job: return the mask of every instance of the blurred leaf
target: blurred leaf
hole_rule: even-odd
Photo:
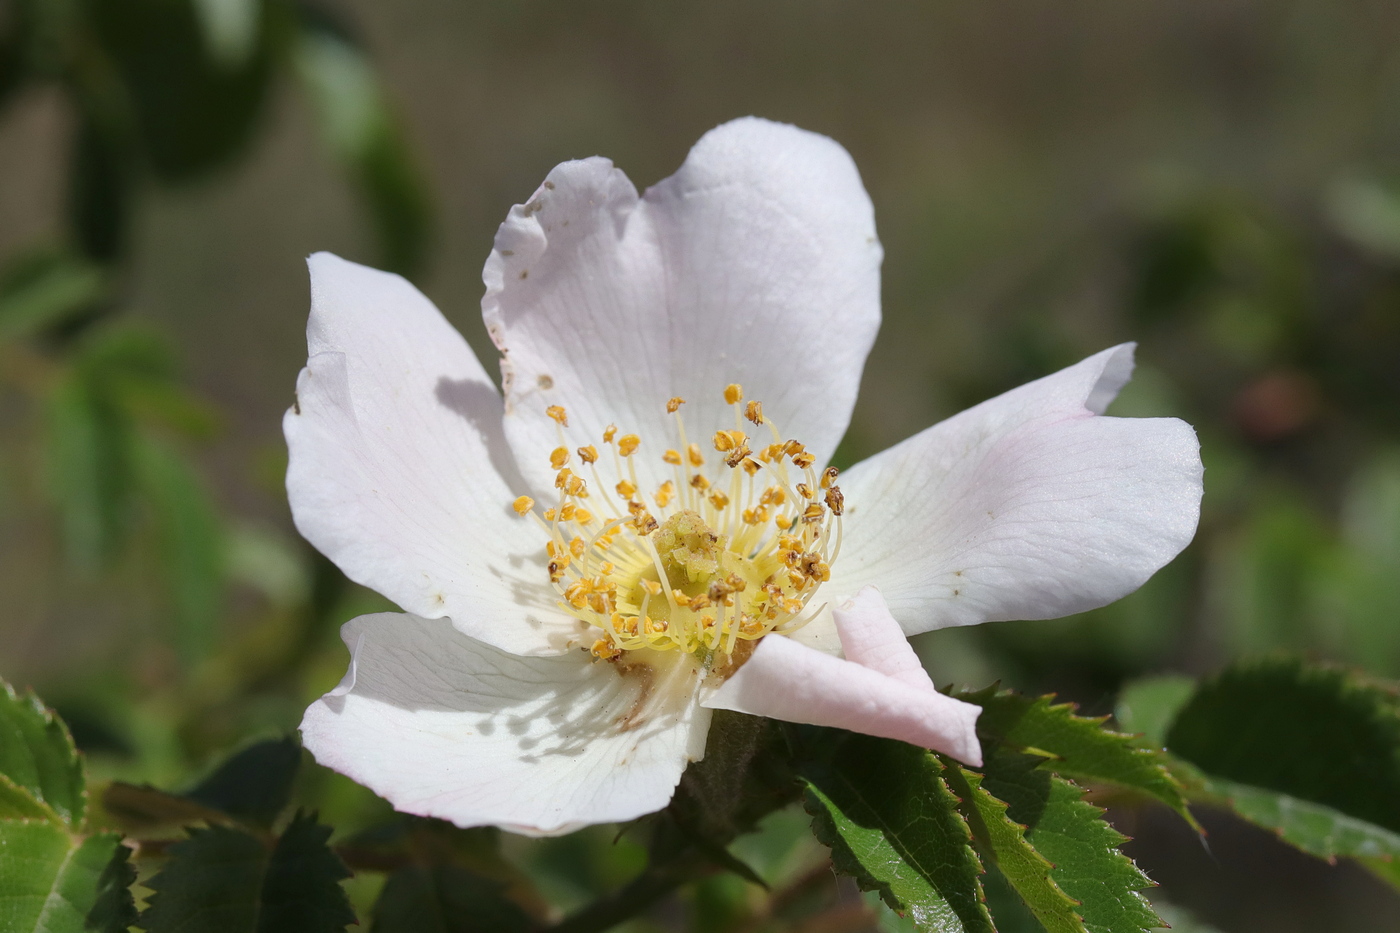
[[[1105,729],[1106,716],[1094,719],[1075,716],[1073,704],[1053,704],[1049,695],[1034,699],[994,687],[971,693],[958,694],[958,698],[984,708],[977,724],[978,734],[989,740],[1040,756],[1049,756],[1042,767],[1073,778],[1125,786],[1154,797],[1194,825],[1180,787],[1156,752],[1139,747],[1130,736]]]
[[[6,683],[0,694],[0,773],[10,784],[0,798],[10,800],[9,809],[18,816],[25,805],[17,799],[19,794],[26,794],[73,828],[82,828],[86,806],[86,788],[82,763],[63,723],[31,693],[20,695]]]
[[[331,829],[318,825],[313,817],[298,814],[270,851],[260,840],[244,832],[226,827],[192,828],[187,839],[171,847],[169,862],[147,885],[155,892],[139,924],[151,933],[199,930],[203,933],[339,933],[355,919],[339,882],[350,873],[325,844]]]
[[[522,909],[503,895],[502,886],[454,865],[416,866],[401,869],[390,875],[373,911],[372,933],[518,933],[532,928],[531,920]]]
[[[124,248],[135,183],[135,175],[129,139],[113,124],[113,119],[85,112],[75,137],[69,163],[70,180],[67,192],[67,211],[74,239],[86,256],[100,262],[110,262],[118,258]]]
[[[81,257],[62,250],[45,250],[35,252],[11,263],[0,280],[0,340],[27,336],[89,309],[106,294],[106,279],[101,268]]]
[[[1025,828],[1007,818],[1008,803],[994,797],[982,788],[982,775],[969,771],[945,760],[945,774],[952,789],[961,799],[961,811],[967,819],[984,859],[990,857],[996,864],[1002,875],[1048,933],[1087,933],[1077,911],[1078,903],[1065,894],[1051,877],[1052,865],[1025,839]]]
[[[1201,775],[1202,788],[1208,794],[1226,802],[1239,816],[1259,826],[1273,831],[1282,840],[1308,853],[1331,862],[1338,856],[1389,859],[1400,857],[1400,835],[1369,822],[1346,815],[1330,807],[1262,788]]]
[[[256,50],[260,24],[263,14],[261,0],[192,0],[208,52],[213,61],[223,68],[233,70],[245,65]]]
[[[1400,186],[1393,180],[1359,177],[1349,177],[1336,180],[1325,193],[1323,204],[1327,218],[1338,231],[1362,247],[1393,259],[1400,259]]]
[[[150,787],[113,782],[103,795],[103,808],[129,828],[149,830],[202,822],[213,824],[237,821],[268,830],[290,801],[293,782],[299,768],[301,755],[300,745],[294,737],[258,742],[231,756],[191,790],[177,794]]]
[[[143,437],[133,446],[142,493],[151,504],[162,557],[162,567],[171,596],[175,628],[175,643],[184,661],[190,665],[208,657],[216,642],[224,592],[224,545],[221,521],[199,477],[177,452],[153,439]]]
[[[1103,810],[1084,801],[1080,787],[1040,769],[1041,759],[996,748],[987,757],[982,788],[1009,805],[1006,817],[1026,827],[1025,840],[1053,866],[1049,875],[1063,892],[1078,902],[1077,909],[1087,930],[1117,933],[1137,933],[1162,926],[1141,893],[1153,884],[1118,847],[1126,839],[1101,818]]]
[[[135,877],[128,862],[130,852],[115,834],[100,834],[78,841],[66,829],[49,822],[0,821],[0,928],[9,933],[121,933],[136,917],[129,886]]]
[[[1165,747],[1168,730],[1177,714],[1194,692],[1196,684],[1192,678],[1176,675],[1142,678],[1126,685],[1121,692],[1115,711],[1115,717],[1125,730],[1142,734],[1144,741],[1157,748]]]
[[[1167,736],[1170,749],[1212,777],[1274,791],[1335,809],[1345,814],[1400,833],[1400,718],[1391,695],[1335,669],[1306,665],[1292,659],[1235,665],[1201,684],[1176,718]]]
[[[185,179],[222,164],[241,152],[250,139],[269,87],[273,54],[269,19],[259,1],[251,52],[238,64],[211,54],[201,15],[192,0],[86,0],[88,16],[105,52],[111,57],[127,88],[147,160],[159,178],[171,181]],[[238,20],[223,14],[222,22],[237,25]]]
[[[203,806],[187,798],[146,785],[139,786],[118,781],[108,785],[102,796],[102,809],[122,827],[132,831],[169,829],[201,822],[220,823],[226,820],[226,814]]]
[[[183,795],[194,802],[264,827],[270,827],[291,800],[292,784],[301,763],[301,744],[293,737],[258,742],[235,754],[194,788]]]
[[[500,850],[500,831],[494,827],[460,828],[441,820],[400,815],[392,821],[355,834],[338,845],[337,849],[353,866],[390,871],[408,864],[427,869],[450,867],[478,879],[538,920],[544,921],[552,907],[536,889],[529,876],[503,856]]]
[[[48,492],[62,519],[63,537],[71,564],[89,569],[114,554],[125,533],[128,522],[130,493],[129,426],[119,411],[99,392],[81,369],[72,370],[51,392],[45,411]]]
[[[421,269],[426,256],[432,219],[428,191],[399,127],[390,112],[377,77],[363,52],[329,22],[313,20],[306,22],[296,53],[297,69],[320,118],[323,136],[332,152],[347,168],[367,203],[381,246],[383,267],[409,276]]]
[[[831,849],[835,869],[854,878],[864,890],[877,890],[892,908],[912,916],[918,929],[928,931],[978,931],[992,933],[994,927],[982,901],[979,877],[982,868],[970,845],[971,835],[943,778],[943,768],[931,753],[904,743],[851,734],[829,760],[804,764],[799,770],[806,786],[805,808],[813,818],[813,833]]]

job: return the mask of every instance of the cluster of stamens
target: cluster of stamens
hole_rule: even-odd
[[[550,406],[546,413],[555,421],[560,445],[549,455],[558,499],[542,511],[528,495],[514,500],[514,511],[537,521],[547,534],[548,573],[563,610],[598,631],[590,651],[608,661],[637,649],[732,655],[740,642],[752,642],[772,632],[789,633],[806,624],[821,607],[807,607],[813,592],[827,579],[840,548],[840,517],[845,507],[833,467],[817,473],[814,456],[797,440],[784,440],[757,400],[744,401],[741,387],[730,384],[723,395],[735,411],[734,429],[716,431],[711,443],[721,465],[711,472],[712,461],[698,443],[689,442],[679,411],[685,400],[671,397],[665,410],[675,416],[679,445],[660,454],[673,474],[648,495],[640,489],[635,459],[644,453],[642,439],[610,425],[601,434],[603,454],[593,443],[570,451],[564,437],[569,418],[563,406]],[[745,431],[744,419],[772,437],[762,446]],[[613,473],[606,481],[601,473],[610,461]]]

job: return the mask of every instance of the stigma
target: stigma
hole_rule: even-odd
[[[770,633],[792,634],[823,608],[812,600],[839,554],[844,501],[833,466],[817,472],[816,459],[798,440],[784,439],[757,399],[745,401],[741,386],[732,383],[723,389],[724,400],[734,409],[734,423],[709,433],[705,444],[690,441],[681,412],[685,399],[672,396],[663,405],[674,419],[675,433],[658,444],[610,424],[598,438],[567,439],[568,415],[564,406],[552,405],[546,412],[555,423],[559,444],[548,456],[555,475],[553,503],[541,504],[523,494],[511,504],[516,513],[537,523],[544,534],[548,579],[558,594],[560,609],[589,626],[593,656],[611,662],[630,652],[678,651],[697,655],[705,667],[717,666]],[[671,474],[652,490],[640,487],[636,458],[657,456]]]

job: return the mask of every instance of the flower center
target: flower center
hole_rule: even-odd
[[[570,451],[564,433],[569,421],[563,406],[546,409],[557,425],[560,445],[550,454],[558,500],[541,513],[528,495],[514,500],[516,513],[534,518],[547,535],[548,572],[563,610],[598,631],[590,651],[599,659],[612,660],[638,649],[696,653],[708,661],[773,632],[789,633],[801,627],[821,609],[807,605],[838,555],[843,501],[834,466],[816,473],[814,456],[795,440],[784,440],[757,400],[744,403],[741,387],[730,384],[723,395],[735,411],[734,428],[713,433],[710,452],[689,441],[679,411],[685,399],[671,398],[665,407],[675,418],[677,444],[659,455],[673,475],[646,493],[639,486],[635,458],[644,454],[642,438],[609,425],[602,434],[603,455],[593,443]],[[745,419],[772,438],[761,447],[745,430]]]

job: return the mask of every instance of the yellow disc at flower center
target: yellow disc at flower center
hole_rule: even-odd
[[[559,446],[550,452],[558,503],[537,516],[532,498],[522,495],[512,506],[522,516],[533,516],[547,534],[548,577],[561,596],[560,608],[596,630],[590,650],[599,659],[611,660],[630,650],[681,650],[709,658],[732,654],[740,641],[753,641],[775,631],[791,632],[812,618],[806,604],[829,573],[840,547],[840,517],[845,505],[832,468],[817,474],[814,457],[797,440],[784,440],[756,400],[739,409],[743,390],[731,384],[723,395],[735,409],[734,427],[713,433],[714,458],[689,440],[679,410],[685,399],[672,396],[664,407],[675,419],[677,437],[657,458],[671,476],[649,493],[641,488],[635,459],[646,454],[644,439],[610,425],[601,433],[602,449],[590,443],[577,448],[580,473],[568,465],[573,457],[563,432],[569,423],[563,406],[551,406],[548,413],[558,426]],[[748,436],[743,419],[768,430],[773,442],[760,446]]]

